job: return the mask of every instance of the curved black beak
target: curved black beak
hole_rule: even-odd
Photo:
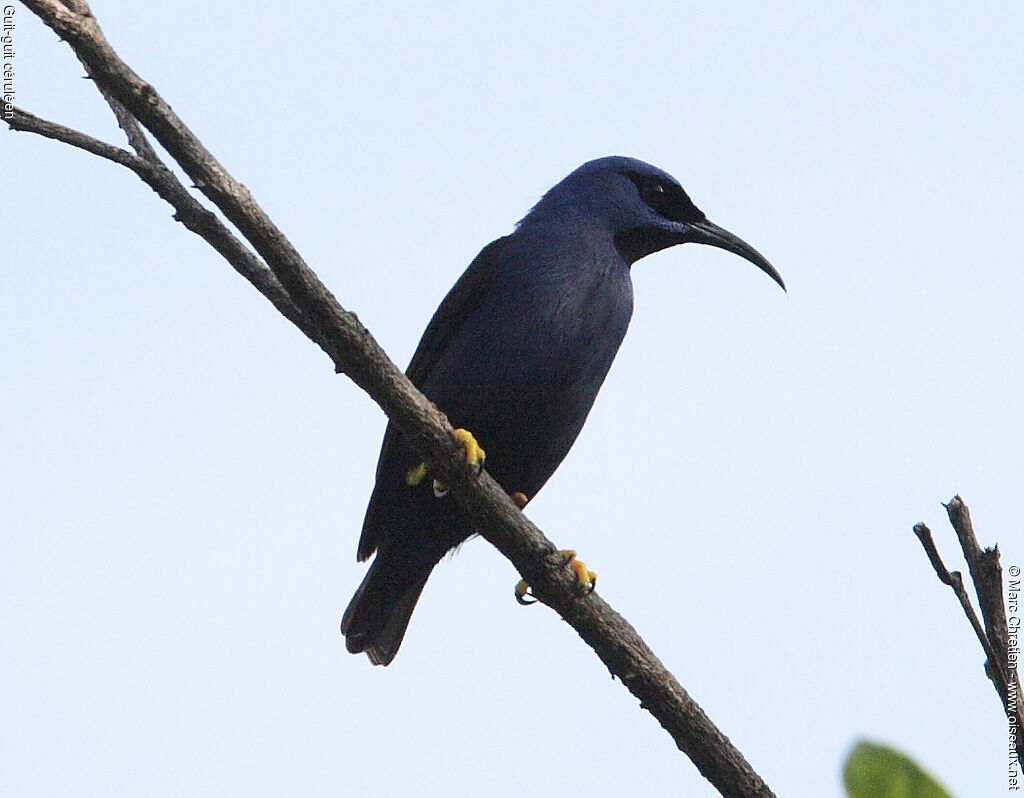
[[[709,245],[723,249],[738,255],[757,266],[776,282],[785,292],[786,288],[781,276],[768,260],[755,249],[738,237],[726,230],[705,219],[699,222],[687,222],[687,226],[693,231],[686,239],[691,242]]]

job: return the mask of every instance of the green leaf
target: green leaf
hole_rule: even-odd
[[[887,746],[861,741],[854,747],[847,760],[844,770],[844,784],[850,798],[951,798],[950,794],[932,777],[906,756]]]

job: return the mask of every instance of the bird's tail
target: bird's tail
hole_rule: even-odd
[[[352,653],[365,652],[374,665],[388,665],[396,656],[418,599],[430,574],[430,568],[424,572],[414,570],[400,558],[379,550],[369,570],[346,610],[341,621],[341,632],[346,637],[346,649]]]

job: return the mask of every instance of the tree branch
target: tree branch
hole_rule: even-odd
[[[997,657],[996,666],[1004,684],[1008,682],[1006,673],[1008,634],[1006,613],[1004,608],[1002,571],[998,546],[982,550],[975,535],[968,507],[957,494],[945,507],[951,523],[956,532],[975,587],[988,639]]]
[[[30,132],[73,146],[128,168],[175,209],[174,218],[206,241],[219,253],[287,318],[310,336],[314,332],[291,300],[267,266],[230,232],[219,218],[195,199],[168,168],[163,164],[143,137],[144,147],[136,143],[135,148],[147,154],[141,157],[70,128],[40,118],[17,107],[12,107],[11,117],[4,119],[12,130]],[[132,133],[126,133],[131,141],[136,138]]]
[[[24,0],[25,4],[73,48],[102,93],[106,96],[137,155],[19,111],[11,126],[60,140],[130,168],[176,209],[175,217],[206,240],[331,357],[337,371],[345,373],[374,399],[406,435],[410,444],[453,489],[453,494],[477,531],[498,548],[530,583],[537,598],[557,610],[661,725],[723,796],[771,796],[772,792],[720,730],[713,724],[628,623],[596,594],[579,599],[574,576],[553,544],[531,523],[486,471],[478,476],[465,461],[447,418],[419,392],[386,355],[355,315],[342,307],[241,184],[232,178],[149,84],[123,63],[103,36],[87,4],[81,0]],[[263,261],[243,246],[211,211],[199,204],[158,159],[136,123],[143,125],[254,248]]]
[[[949,572],[946,568],[938,552],[932,536],[931,530],[923,523],[919,523],[914,526],[913,530],[923,545],[934,569],[940,581],[951,587],[958,599],[987,656],[989,661],[996,661],[996,655],[989,641],[988,637],[965,589],[962,575],[959,571]],[[1006,684],[1001,680],[997,685],[997,690],[1001,690]]]
[[[917,523],[913,529],[922,544],[939,580],[953,589],[986,655],[985,671],[995,688],[1010,721],[1016,726],[1020,713],[1021,687],[1015,649],[1011,660],[1010,634],[1004,604],[1002,575],[998,547],[982,549],[973,530],[968,507],[957,494],[945,507],[966,559],[984,620],[984,627],[972,604],[959,571],[948,571],[939,554],[930,530],[924,523]],[[1024,765],[1021,749],[1016,749],[1018,760]]]

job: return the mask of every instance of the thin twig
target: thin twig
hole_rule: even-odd
[[[1002,571],[999,560],[998,547],[982,549],[975,534],[968,507],[957,494],[945,507],[951,523],[956,532],[978,595],[978,599],[987,634],[1002,664],[1006,662],[1005,658],[1007,643],[1007,620],[1004,605]]]
[[[118,122],[119,127],[123,130],[130,144],[138,156],[153,163],[163,163],[150,143],[143,130],[135,119],[120,102],[106,92],[100,89],[101,94],[107,102]]]
[[[128,151],[94,138],[79,131],[40,118],[15,106],[12,106],[11,116],[3,119],[12,130],[30,132],[65,143],[134,170],[134,162],[138,158]]]
[[[914,526],[913,530],[921,542],[934,569],[940,581],[952,588],[980,642],[990,663],[996,661],[996,654],[989,641],[987,634],[964,586],[962,575],[959,571],[948,571],[938,552],[930,530],[924,523],[919,523]]]
[[[923,522],[913,527],[939,579],[953,589],[986,655],[985,671],[994,686],[1012,725],[1016,726],[1020,712],[1021,687],[1018,668],[1010,660],[1009,632],[1003,597],[1002,571],[999,562],[998,547],[982,549],[975,534],[967,506],[957,494],[945,507],[966,559],[984,620],[984,625],[973,607],[959,571],[948,571],[938,552],[930,530]],[[1013,747],[1018,762],[1024,765],[1024,754],[1019,747]]]
[[[1003,688],[997,683],[1001,699],[1008,714],[1016,712],[1010,700],[1010,687],[1014,687],[1018,708],[1021,694],[1021,687],[1018,667],[1010,667],[1008,622],[1004,601],[1004,588],[998,546],[983,549],[978,542],[967,506],[958,494],[946,505],[947,513],[963,550],[975,588],[988,639],[995,654],[993,681],[998,679]]]
[[[13,130],[35,133],[86,151],[130,169],[176,210],[174,218],[206,241],[287,318],[309,335],[314,333],[308,324],[267,266],[235,237],[215,214],[198,202],[159,159],[150,145],[136,147],[152,155],[153,160],[132,153],[65,126],[42,119],[17,107],[13,107],[10,117],[5,120]]]
[[[138,156],[153,163],[163,163],[159,157],[146,136],[144,131],[137,121],[125,107],[111,94],[100,85],[96,84],[97,89],[109,106],[132,148]],[[65,6],[79,13],[92,14],[86,3],[63,2]],[[92,79],[92,74],[88,63],[79,57],[89,79]]]

